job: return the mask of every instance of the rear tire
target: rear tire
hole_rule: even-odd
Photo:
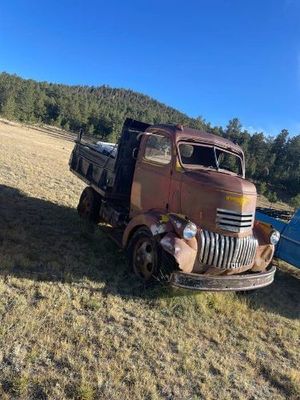
[[[83,191],[81,195],[77,209],[79,216],[84,219],[96,224],[100,221],[99,210],[100,212],[101,199],[100,195],[92,188],[88,187],[83,190]]]

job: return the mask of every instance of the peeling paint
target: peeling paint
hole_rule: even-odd
[[[153,235],[153,236],[164,233],[165,231],[166,233],[166,225],[164,224],[155,224],[151,225],[150,229]]]
[[[177,229],[181,229],[182,227],[182,223],[178,221],[174,221],[175,225],[176,225]]]
[[[161,215],[160,220],[161,223],[166,223],[168,222],[170,218],[168,214],[163,214],[165,215]]]
[[[166,236],[165,237],[161,239],[160,243],[165,250],[170,250],[172,252],[174,251],[174,247],[170,238]]]
[[[179,246],[175,246],[175,250],[174,248],[175,252],[175,254],[178,254],[181,250]]]

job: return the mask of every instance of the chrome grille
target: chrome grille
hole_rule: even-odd
[[[217,267],[223,269],[233,269],[248,265],[253,261],[258,244],[257,240],[252,236],[248,236],[244,238],[240,238],[225,236],[212,232],[203,230],[200,234],[199,243],[200,250],[199,253],[199,260],[201,264]]]
[[[235,232],[240,232],[248,229],[252,227],[254,218],[254,213],[240,213],[229,210],[221,209],[217,208],[216,224],[219,228],[230,231]]]

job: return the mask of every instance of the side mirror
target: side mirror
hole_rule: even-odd
[[[138,148],[137,147],[133,149],[132,152],[132,158],[136,160],[138,155]]]

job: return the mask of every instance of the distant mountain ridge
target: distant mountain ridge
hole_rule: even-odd
[[[104,85],[98,87],[90,86],[73,86],[23,79],[15,75],[0,73],[0,114],[9,119],[16,119],[28,122],[42,122],[59,126],[74,131],[82,128],[89,133],[115,138],[120,132],[121,127],[125,118],[129,117],[150,123],[182,123],[198,129],[205,129],[208,125],[200,118],[194,119],[175,109],[157,101],[146,95],[126,89],[117,89]]]

